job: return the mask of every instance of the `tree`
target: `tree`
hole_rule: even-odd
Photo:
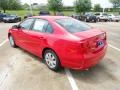
[[[8,1],[10,0],[0,0],[0,6],[2,10],[3,8],[4,14],[6,11],[7,8],[8,10]]]
[[[94,7],[94,11],[96,12],[100,12],[102,9],[100,5],[101,4],[95,4]]]
[[[48,0],[48,8],[55,13],[54,14],[55,16],[57,11],[62,11],[63,5],[62,0]]]
[[[0,6],[2,10],[3,8],[4,14],[8,8],[8,10],[10,10],[14,9],[12,10],[21,9],[21,4],[20,0],[0,0]]]
[[[29,9],[30,5],[29,7],[29,4],[25,3],[22,7],[24,8],[22,9]]]
[[[8,3],[8,9],[11,10],[17,10],[22,8],[22,6],[20,0],[9,0]]]
[[[120,0],[109,0],[113,5],[114,8],[120,7]]]
[[[82,13],[84,14],[86,12],[87,12],[91,10],[91,0],[77,0],[74,2],[75,10],[77,13]]]

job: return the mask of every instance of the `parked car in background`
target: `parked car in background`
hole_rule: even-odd
[[[95,14],[97,17],[98,22],[103,21],[108,22],[106,21],[110,21],[109,20],[108,14],[104,13],[97,13]]]
[[[120,21],[120,17],[118,16],[113,15],[115,14],[109,14],[108,17],[109,17],[109,21],[113,21],[118,22]]]
[[[75,69],[85,70],[90,68],[91,67],[92,67],[99,63],[105,55],[106,53],[107,45],[106,36],[106,32],[103,31],[99,29],[93,28],[85,23],[78,20],[74,19],[70,17],[62,16],[36,16],[27,19],[18,25],[16,25],[10,28],[8,34],[9,41],[11,46],[14,47],[18,46],[26,50],[43,59],[40,60],[44,60],[49,69],[56,71],[59,70],[61,66],[64,67]]]
[[[51,15],[49,11],[40,11],[39,14],[39,16],[47,16]]]
[[[8,16],[7,15],[3,13],[0,13],[0,22],[2,22],[4,17]]]
[[[97,22],[97,16],[90,12],[89,13],[85,13],[85,14],[81,16],[81,20],[87,22]]]
[[[30,13],[29,13],[25,15],[24,18],[25,19],[29,17],[30,17],[34,16]]]
[[[7,16],[3,18],[3,22],[7,23],[11,22],[9,23],[15,23],[21,21],[21,17],[20,17],[16,15],[7,15]]]
[[[75,14],[71,15],[71,17],[75,19],[80,20],[80,17],[82,16]]]

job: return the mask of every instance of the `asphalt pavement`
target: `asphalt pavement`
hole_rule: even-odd
[[[0,23],[0,90],[120,90],[120,41],[120,22],[101,22],[97,23],[87,23],[93,27],[101,28],[107,32],[108,40],[108,48],[106,56],[104,58],[99,64],[92,68],[86,71],[75,70],[63,69],[59,72],[54,72],[48,69],[46,65],[37,57],[20,48],[12,48],[9,44],[8,40],[7,39],[7,34],[8,30],[11,26],[17,24],[15,23]]]

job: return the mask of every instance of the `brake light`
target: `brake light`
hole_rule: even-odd
[[[87,53],[88,53],[90,49],[89,42],[87,41],[83,41],[82,43],[81,41],[82,52]]]
[[[103,40],[106,40],[106,33],[104,33],[100,35],[99,34],[99,38]]]

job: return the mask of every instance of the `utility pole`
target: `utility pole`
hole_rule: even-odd
[[[30,11],[33,16],[32,4],[31,5],[31,0],[30,1]]]
[[[105,0],[101,0],[103,1],[103,14],[105,12],[106,6],[106,1]]]
[[[103,8],[103,14],[105,12],[105,8]]]

